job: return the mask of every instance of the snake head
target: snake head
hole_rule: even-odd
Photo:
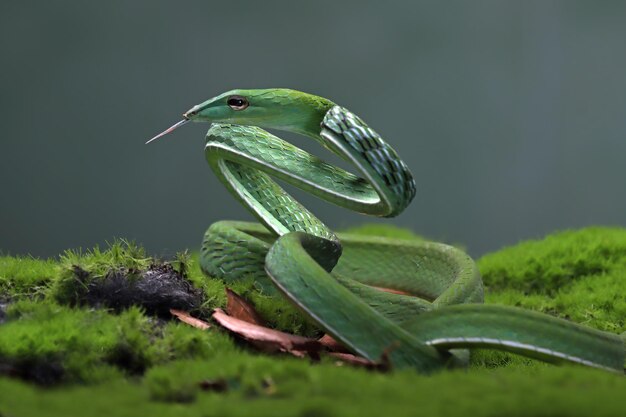
[[[335,104],[324,98],[294,90],[279,88],[271,89],[236,89],[225,92],[193,107],[183,114],[184,119],[150,140],[147,143],[172,131],[190,121],[216,123],[227,123],[290,131],[315,137],[319,134],[321,122],[326,112]]]
[[[216,123],[228,123],[291,131],[301,133],[318,135],[320,128],[320,123],[326,112],[335,104],[321,97],[294,90],[281,88],[272,89],[237,89],[228,91],[193,107],[184,114],[185,118],[192,121],[202,121]]]
[[[252,124],[262,115],[264,107],[257,102],[255,92],[259,90],[232,90],[221,94],[195,106],[183,114],[184,118],[191,121],[248,124]],[[251,101],[255,104],[251,107]]]

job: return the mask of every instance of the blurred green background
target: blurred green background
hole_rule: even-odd
[[[438,240],[464,244],[474,257],[525,238],[537,237],[557,229],[597,224],[626,226],[626,1],[490,1],[412,2],[318,1],[312,2],[110,1],[42,1],[0,2],[0,179],[0,252],[51,256],[66,248],[89,247],[117,236],[135,239],[156,254],[166,256],[185,247],[197,248],[205,227],[219,219],[253,219],[218,182],[203,159],[203,136],[209,125],[193,124],[147,147],[143,142],[179,119],[182,111],[231,87],[289,87],[325,96],[357,113],[393,145],[415,174],[419,193],[413,204],[393,222]],[[333,228],[340,228],[371,220],[297,192],[302,202]],[[325,152],[304,139],[290,136],[299,145],[322,156]]]

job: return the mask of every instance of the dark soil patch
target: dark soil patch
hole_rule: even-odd
[[[109,271],[103,278],[92,278],[89,272],[77,266],[73,267],[76,280],[76,288],[74,300],[68,300],[73,304],[88,305],[98,307],[105,307],[120,311],[134,305],[141,306],[149,314],[153,314],[163,318],[171,318],[170,309],[177,309],[187,311],[198,310],[204,301],[202,292],[196,288],[184,277],[169,264],[153,265],[142,271],[133,271],[121,269]]]

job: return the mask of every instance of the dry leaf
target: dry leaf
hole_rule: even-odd
[[[181,321],[199,329],[205,330],[211,327],[209,323],[191,316],[185,312],[180,310],[170,309],[170,313],[175,316]]]
[[[212,317],[218,324],[264,351],[269,352],[285,352],[300,358],[308,357],[313,360],[319,360],[320,351],[327,350],[328,355],[338,360],[338,364],[346,363],[351,365],[379,371],[388,371],[391,367],[388,354],[396,347],[392,345],[383,352],[380,361],[374,362],[350,353],[343,345],[327,334],[318,339],[304,337],[283,332],[265,327],[262,320],[252,305],[246,300],[230,289],[226,288],[228,314],[221,309],[215,309]],[[210,328],[211,324],[191,316],[186,312],[170,308],[170,313],[175,316],[181,321],[202,330]],[[200,383],[200,389],[222,392],[228,388],[224,380],[207,380]],[[403,293],[395,290],[373,287],[383,291]],[[270,392],[274,389],[273,384],[269,384]]]
[[[315,352],[323,348],[321,344],[315,339],[289,334],[245,321],[228,315],[220,308],[215,309],[212,317],[223,327],[255,345],[263,350],[271,352],[279,351],[288,352],[296,351]]]
[[[328,350],[332,352],[336,352],[349,353],[350,351],[344,346],[339,342],[329,335],[325,333],[318,341]]]
[[[265,322],[259,315],[251,303],[229,288],[225,288],[227,299],[226,311],[229,316],[262,326],[265,326]]]

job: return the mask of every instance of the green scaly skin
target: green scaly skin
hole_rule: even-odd
[[[462,362],[462,349],[481,347],[500,349],[552,362],[567,361],[623,373],[625,358],[625,344],[619,336],[592,329],[549,316],[516,308],[484,305],[482,282],[475,263],[463,252],[443,244],[335,234],[279,186],[272,178],[284,181],[332,203],[368,215],[392,217],[400,213],[411,201],[415,193],[414,181],[408,169],[392,148],[361,120],[345,109],[323,98],[290,89],[231,90],[194,107],[185,114],[186,120],[212,122],[206,138],[205,157],[215,173],[234,196],[258,218],[262,224],[224,221],[213,224],[206,232],[202,247],[201,266],[208,275],[230,281],[253,276],[267,292],[274,286],[326,331],[353,351],[375,362],[386,352],[394,368],[412,367],[424,373]],[[263,128],[291,131],[310,137],[353,164],[359,177],[331,165],[267,132]],[[228,103],[233,96],[245,98],[249,104],[245,109],[235,110]],[[392,294],[379,288],[392,288],[412,295]]]

